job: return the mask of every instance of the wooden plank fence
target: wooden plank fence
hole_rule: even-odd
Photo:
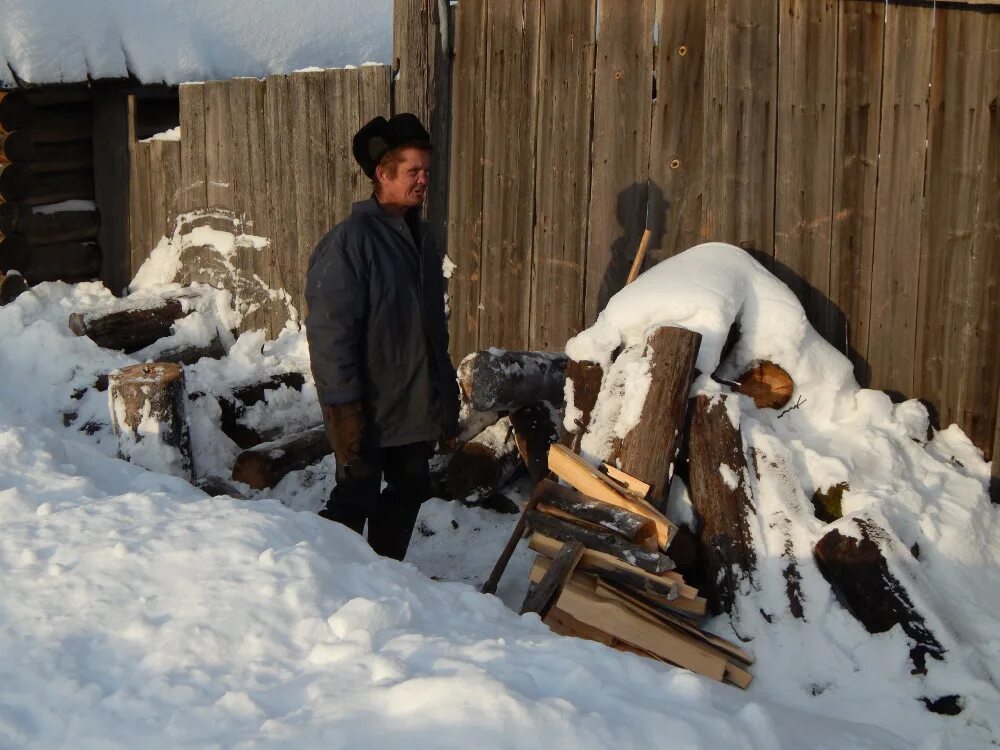
[[[1000,3],[931,3],[876,0],[539,0],[459,0],[455,21],[448,244],[457,269],[450,285],[453,358],[490,346],[560,349],[567,338],[592,322],[610,295],[620,289],[643,228],[654,230],[648,265],[705,240],[724,240],[748,249],[797,292],[815,328],[853,360],[860,383],[905,396],[926,398],[943,426],[956,421],[989,456],[1000,451]]]

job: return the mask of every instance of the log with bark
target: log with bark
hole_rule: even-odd
[[[19,218],[17,231],[27,237],[33,244],[38,245],[94,239],[97,235],[100,227],[99,216],[96,210],[73,211],[38,213],[30,212]]]
[[[321,425],[288,436],[272,442],[264,443],[243,451],[238,456],[233,468],[232,479],[249,485],[256,490],[274,486],[284,477],[291,472],[303,469],[318,462],[332,452],[327,437],[325,427]]]
[[[559,412],[548,402],[538,402],[512,411],[509,416],[514,432],[517,447],[533,483],[537,483],[549,474],[548,465],[548,450],[553,443],[558,442],[561,432],[560,426],[561,420]]]
[[[261,380],[256,380],[237,384],[227,393],[220,394],[217,399],[220,410],[220,426],[223,432],[242,449],[248,449],[265,442],[272,441],[281,436],[268,433],[263,433],[242,423],[241,420],[248,407],[265,400],[268,392],[284,387],[300,391],[304,384],[304,377],[301,373],[289,372],[277,374]]]
[[[30,223],[32,214],[32,209],[22,203],[13,203],[0,201],[0,235],[15,233],[23,233],[22,227],[26,226]]]
[[[136,359],[152,360],[187,365],[193,365],[203,358],[220,359],[227,355],[227,351],[219,335],[217,334],[206,344],[199,344],[189,343],[163,346],[159,346],[162,340],[155,343],[145,349],[133,353]]]
[[[567,364],[566,375],[567,386],[571,400],[566,405],[566,412],[573,426],[563,433],[562,444],[568,447],[576,453],[580,453],[580,444],[589,427],[592,415],[600,390],[603,374],[603,370],[599,364],[587,361],[570,360]]]
[[[18,130],[13,132],[0,132],[0,164],[31,161],[34,150],[34,143],[29,130]]]
[[[69,317],[69,328],[77,336],[86,336],[103,348],[115,349],[130,353],[139,351],[159,339],[168,336],[175,321],[187,315],[190,311],[179,298],[167,298],[161,300],[121,305],[108,312],[72,313]]]
[[[605,553],[651,573],[661,573],[672,569],[674,565],[671,559],[661,553],[641,547],[611,532],[602,531],[553,517],[538,510],[526,512],[526,521],[529,529],[562,542],[580,541],[589,549]]]
[[[815,546],[814,554],[818,567],[845,608],[871,633],[887,632],[898,624],[911,641],[910,653],[914,673],[921,674],[926,673],[926,656],[943,659],[944,648],[928,627],[924,618],[916,609],[903,584],[890,570],[884,549],[902,548],[901,542],[893,545],[888,532],[869,518],[855,518],[851,522],[861,534],[856,538],[853,528],[847,535],[835,528],[823,536]]]
[[[540,617],[545,618],[577,566],[585,551],[583,544],[579,542],[571,542],[561,546],[560,550],[551,558],[551,563],[540,580],[536,583],[532,583],[520,609],[520,614],[537,613]]]
[[[540,401],[548,401],[558,405],[562,403],[567,359],[565,355],[557,353],[512,351],[490,349],[469,354],[458,367],[458,379],[464,398],[469,401],[473,408],[480,411],[508,411]]]
[[[31,170],[27,165],[18,163],[0,164],[0,202],[9,202],[25,200],[33,191],[34,181],[34,176]]]
[[[91,138],[93,126],[93,110],[89,101],[78,104],[45,107],[36,109],[34,113],[34,121],[31,128],[35,143],[53,143],[86,140]]]
[[[0,274],[0,305],[5,305],[11,302],[19,296],[22,292],[26,291],[28,286],[24,277],[17,270],[12,272]]]
[[[747,465],[739,426],[733,426],[727,407],[728,399],[738,397],[700,395],[694,401],[688,462],[690,495],[698,526],[705,585],[704,591],[714,613],[732,612],[735,597],[744,582],[753,578],[756,560],[749,528],[748,516],[755,512],[747,481]]]
[[[102,258],[100,247],[95,242],[68,242],[45,245],[34,245],[30,243],[16,252],[4,253],[0,260],[0,270],[5,272],[12,269],[20,271],[29,283],[34,284],[46,281],[76,281],[95,278],[100,271]]]
[[[57,203],[69,200],[84,200],[93,201],[95,196],[95,186],[93,172],[89,169],[80,169],[70,171],[33,173],[29,190],[23,200],[27,204],[32,206]]]
[[[647,500],[661,512],[666,508],[673,462],[685,428],[690,388],[695,372],[695,363],[701,340],[701,334],[680,327],[664,326],[655,330],[646,341],[643,357],[649,362],[650,382],[638,423],[626,434],[609,463],[650,485]]]
[[[120,457],[151,470],[191,479],[192,474],[192,456],[188,426],[185,414],[186,395],[183,370],[181,366],[169,363],[154,363],[131,366],[115,371],[109,376],[109,401],[113,429],[118,441]]]
[[[471,504],[475,504],[499,491],[513,480],[518,471],[523,466],[508,418],[503,418],[474,439],[463,445],[453,454],[448,463],[445,484],[446,490],[450,498]]]
[[[30,161],[32,170],[36,174],[52,172],[61,172],[84,169],[93,169],[93,144],[88,140],[61,143],[46,143],[34,144],[32,157]]]
[[[648,518],[618,507],[590,498],[574,489],[556,483],[547,479],[542,479],[535,490],[541,493],[541,499],[538,507],[540,511],[567,520],[575,520],[613,532],[632,542],[645,547],[649,541],[655,545],[656,531],[655,524]]]
[[[778,409],[783,408],[791,399],[794,389],[794,384],[790,375],[781,367],[771,361],[759,361],[738,379],[739,392],[752,398],[757,408],[765,408]]]
[[[11,132],[28,128],[34,123],[34,108],[31,102],[24,92],[15,90],[0,91],[0,132]]]

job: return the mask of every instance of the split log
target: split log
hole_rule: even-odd
[[[501,413],[494,411],[480,411],[473,409],[469,403],[463,399],[461,403],[460,411],[458,420],[459,430],[456,440],[458,445],[464,444],[475,438],[485,430],[494,425],[501,419]]]
[[[747,516],[754,511],[747,482],[747,468],[740,429],[732,424],[727,408],[728,396],[710,397],[702,394],[695,399],[690,434],[689,463],[689,490],[698,525],[706,595],[714,613],[731,612],[742,581],[752,578],[756,563]]]
[[[504,418],[471,441],[460,447],[451,458],[448,464],[445,485],[449,498],[472,504],[499,491],[511,481],[523,464],[507,418]]]
[[[82,103],[74,105],[46,107],[35,110],[33,123],[31,127],[33,136],[36,143],[50,143],[86,140],[91,138],[93,125],[93,111],[90,103]]]
[[[912,641],[910,653],[915,673],[926,673],[926,656],[943,659],[944,648],[927,626],[926,621],[916,609],[904,586],[890,571],[884,550],[891,544],[888,533],[876,523],[866,518],[857,518],[852,521],[860,532],[860,538],[844,534],[838,529],[833,529],[821,538],[814,548],[814,555],[819,569],[844,607],[871,633],[883,633],[898,625]]]
[[[34,144],[32,156],[30,160],[32,170],[35,174],[83,169],[93,169],[93,146],[90,140],[62,143],[50,143]]]
[[[31,127],[34,117],[34,107],[24,92],[15,90],[0,91],[0,132],[11,132]]]
[[[550,447],[549,458],[549,468],[559,477],[587,496],[643,516],[649,519],[655,524],[657,532],[657,542],[661,550],[667,550],[678,528],[642,498],[607,477],[563,445],[555,444]]]
[[[178,365],[167,363],[153,363],[131,366],[111,373],[109,380],[109,400],[113,430],[119,441],[119,457],[151,470],[191,479],[192,459],[189,431],[185,415],[186,396],[183,369]]]
[[[545,618],[581,559],[585,548],[580,542],[570,542],[562,546],[558,553],[553,557],[547,569],[541,579],[536,583],[532,583],[520,610],[521,615],[531,612]]]
[[[574,425],[564,433],[562,443],[576,453],[580,453],[580,444],[589,427],[592,415],[600,390],[603,374],[601,366],[593,362],[569,360],[566,371],[567,386],[571,400],[566,403],[567,420]]]
[[[43,205],[57,203],[68,200],[94,200],[95,194],[95,184],[92,170],[85,169],[62,172],[49,172],[33,174],[31,187],[23,201],[29,205]]]
[[[29,283],[34,284],[46,281],[77,281],[96,278],[101,266],[102,255],[99,246],[93,242],[75,242],[71,243],[56,243],[49,245],[30,245],[16,253],[5,253],[0,260],[0,270],[5,272],[12,269],[20,271]]]
[[[794,383],[790,375],[781,367],[770,361],[762,361],[757,363],[739,378],[739,392],[752,398],[756,406],[761,409],[765,408],[778,409],[783,408],[791,399],[794,389]]]
[[[595,500],[571,488],[560,485],[548,479],[542,479],[537,489],[541,492],[539,510],[560,518],[571,517],[615,533],[632,542],[641,545],[650,540],[655,544],[656,528],[650,519],[621,508]]]
[[[230,392],[219,395],[217,400],[220,408],[220,426],[222,431],[242,449],[247,449],[274,439],[279,436],[259,432],[240,422],[247,407],[265,400],[267,392],[285,387],[301,391],[304,384],[304,377],[301,373],[290,372],[275,375],[265,379],[235,385]]]
[[[86,336],[103,348],[115,349],[130,353],[135,352],[170,334],[174,322],[189,314],[180,299],[170,298],[162,300],[123,307],[109,312],[71,313],[68,324],[71,331],[78,336]]]
[[[480,411],[506,411],[529,405],[538,401],[547,401],[557,404],[562,404],[567,360],[565,355],[557,353],[510,351],[491,349],[469,354],[458,367],[458,379],[464,398],[469,401],[473,408]]]
[[[632,543],[613,533],[601,531],[556,518],[534,509],[526,514],[526,521],[529,529],[562,542],[580,541],[590,549],[606,553],[634,566],[652,573],[658,573],[673,569],[674,565],[670,558],[658,552],[651,551]]]
[[[610,461],[623,471],[649,484],[651,488],[647,498],[652,505],[662,512],[666,508],[673,463],[685,429],[690,387],[695,373],[695,363],[701,340],[701,334],[679,327],[666,326],[656,329],[647,340],[643,356],[650,364],[650,383],[638,424],[627,433],[617,451],[617,461]]]
[[[32,160],[34,143],[29,130],[18,130],[13,132],[0,133],[0,164],[7,164],[15,162],[24,162]]]
[[[331,449],[324,426],[320,425],[272,442],[263,443],[240,453],[233,468],[232,479],[249,485],[255,489],[263,489],[274,486],[284,477],[291,472],[303,469],[318,462],[331,453]]]
[[[30,168],[24,164],[0,164],[0,202],[20,201],[26,199],[33,190],[33,174]]]
[[[645,499],[649,494],[651,490],[650,485],[622,471],[616,467],[604,463],[601,468],[610,478],[639,495]]]
[[[94,210],[88,211],[69,211],[49,213],[30,213],[26,216],[20,217],[18,232],[23,233],[33,244],[40,245],[93,239],[97,236],[100,224],[98,211]]]
[[[679,596],[679,587],[676,582],[666,578],[661,574],[652,574],[609,554],[591,549],[586,549],[578,565],[579,569],[625,586],[642,594],[672,600]],[[529,548],[551,559],[563,546],[562,542],[541,533],[534,532],[529,541]]]
[[[248,499],[241,489],[233,482],[227,478],[218,476],[213,474],[202,477],[195,482],[195,486],[202,490],[212,497],[227,496],[235,499],[244,500]]]
[[[560,414],[547,402],[538,402],[512,411],[509,418],[513,427],[517,447],[533,483],[537,483],[549,474],[548,465],[548,453],[550,445],[558,441],[560,436]]]
[[[18,271],[14,271],[4,274],[0,274],[0,305],[5,305],[11,302],[15,299],[23,292],[27,290],[27,283],[24,277]]]
[[[31,208],[21,203],[6,203],[0,200],[0,234],[7,234],[23,232],[22,227],[27,225],[31,220],[32,212]]]

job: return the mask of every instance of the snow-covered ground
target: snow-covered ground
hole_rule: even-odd
[[[283,73],[314,66],[333,67],[370,62],[388,63],[392,56],[392,0],[298,0],[294,3],[265,0],[76,0],[4,0],[0,38],[0,86],[15,86],[14,74],[27,83],[54,83],[125,77],[132,73],[145,83],[167,83]]]
[[[553,636],[535,615],[515,615],[526,585],[529,555],[522,547],[508,569],[498,598],[477,593],[516,519],[435,499],[425,504],[406,563],[378,559],[358,536],[315,515],[332,486],[331,458],[246,501],[209,497],[183,480],[146,471],[116,458],[105,395],[89,387],[98,375],[134,360],[69,334],[68,313],[107,305],[112,297],[98,284],[35,286],[0,312],[0,722],[0,748],[354,748],[371,746],[409,748],[973,748],[996,743],[1000,646],[997,513],[984,494],[985,464],[956,428],[917,444],[924,415],[845,382],[836,368],[825,386],[796,371],[822,410],[799,409],[783,419],[743,414],[754,445],[787,469],[794,481],[760,487],[760,587],[742,599],[737,628],[758,660],[747,692],[589,642]],[[910,676],[905,637],[897,631],[871,636],[834,601],[800,539],[792,551],[803,577],[806,619],[787,615],[780,511],[804,528],[818,523],[801,504],[803,494],[847,473],[852,483],[844,510],[878,509],[894,529],[919,531],[924,569],[912,571],[951,653],[922,676]],[[251,333],[238,338],[227,360],[186,367],[189,391],[213,390],[248,377],[308,368],[304,335],[288,328],[275,343]],[[218,428],[212,398],[189,404],[196,464],[201,472],[223,473],[237,450]],[[301,393],[279,391],[250,419],[306,423],[319,417],[309,382]],[[182,322],[182,337],[201,340],[226,301],[218,297]],[[928,713],[919,697],[962,694],[965,709],[957,718]],[[600,335],[636,335],[622,304]],[[636,281],[636,293],[653,294],[656,273]],[[823,388],[849,400],[827,409]],[[735,637],[728,620],[711,623],[725,637]],[[705,292],[701,305],[720,304]],[[696,262],[686,273],[707,271]]]

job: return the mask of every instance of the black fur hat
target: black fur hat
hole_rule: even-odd
[[[430,146],[430,135],[416,116],[411,113],[399,113],[387,120],[380,115],[366,123],[354,136],[352,145],[353,155],[365,174],[370,178],[374,177],[376,168],[384,155],[392,149],[405,145]]]

